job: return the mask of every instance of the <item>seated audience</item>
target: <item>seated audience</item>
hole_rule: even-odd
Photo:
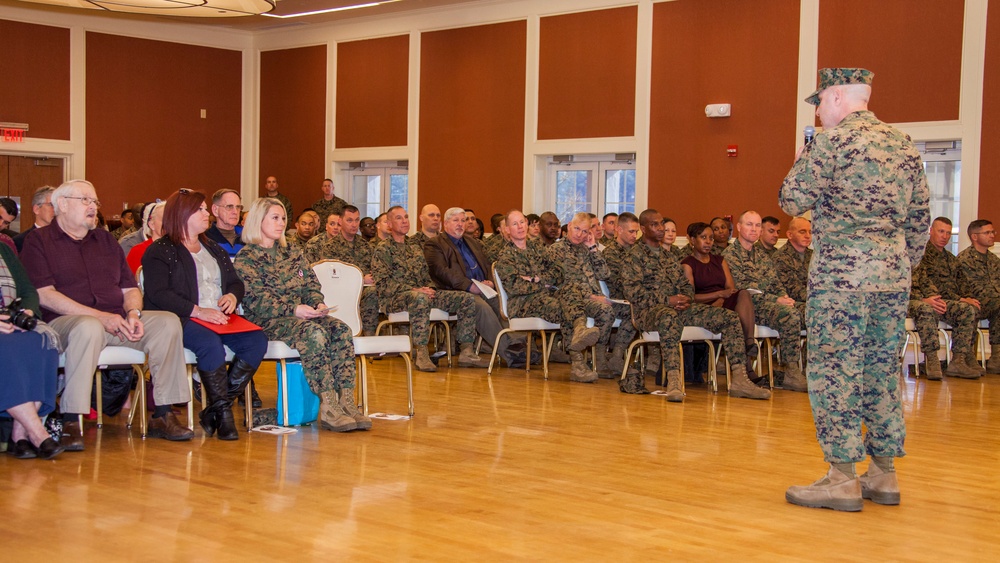
[[[118,241],[127,258],[133,248],[147,240],[148,237],[145,232],[145,225],[148,220],[150,213],[155,202],[151,202],[147,204],[136,204],[139,209],[136,216],[142,220],[142,224],[138,224],[135,231],[123,237]]]
[[[557,215],[549,210],[541,214],[540,219],[540,241],[546,246],[550,245],[560,238],[561,234],[561,227],[559,219]]]
[[[311,208],[316,214],[317,227],[320,222],[324,222],[330,213],[341,212],[343,208],[347,203],[345,200],[335,195],[335,186],[331,179],[327,178],[322,181],[321,186],[323,197],[312,204]]]
[[[539,238],[541,229],[540,222],[540,217],[537,215],[532,213],[527,215],[526,217],[528,224],[528,238],[531,240],[535,240]],[[506,223],[506,217],[505,220]]]
[[[376,233],[378,241],[372,241],[380,244],[383,241],[392,239],[388,223],[388,217],[386,213],[381,213],[376,220]]]
[[[773,260],[777,249],[776,245],[780,235],[780,220],[773,216],[766,216],[762,218],[761,231],[759,239],[754,243],[756,247]]]
[[[170,405],[189,402],[190,398],[183,353],[181,324],[175,314],[161,311],[142,311],[142,295],[118,243],[107,231],[97,228],[97,211],[100,206],[94,186],[85,180],[70,180],[55,190],[51,196],[56,218],[50,225],[33,231],[25,241],[23,260],[31,281],[38,289],[43,318],[58,333],[65,348],[65,386],[60,404],[64,419],[64,438],[67,451],[81,451],[84,447],[77,415],[89,413],[94,376],[101,351],[108,345],[129,347],[146,353],[152,377],[154,409],[148,429],[148,435],[172,440],[190,440],[194,433],[178,422]]]
[[[471,235],[478,240],[482,241],[485,231],[485,227],[483,222],[478,218],[475,219],[476,224],[476,228]]]
[[[475,230],[477,226],[477,218],[475,213],[473,209],[469,208],[464,209],[466,215],[465,232],[466,234],[473,235]]]
[[[303,252],[308,261],[313,263],[323,259],[329,258],[330,250],[331,245],[335,244],[339,240],[342,229],[342,215],[343,211],[329,214],[325,224],[325,231],[314,236],[306,243]]]
[[[18,252],[22,251],[24,240],[28,233],[38,228],[49,225],[55,216],[51,202],[51,194],[55,188],[47,185],[36,189],[32,197],[32,210],[34,217],[34,224],[29,228],[23,231],[13,238]]]
[[[295,228],[287,233],[286,241],[288,245],[298,249],[305,254],[308,242],[315,236],[321,221],[318,214],[313,209],[305,209],[299,216],[295,224]],[[325,223],[329,213],[321,220]]]
[[[162,236],[162,222],[164,206],[164,201],[146,206],[145,212],[146,216],[142,229],[145,240],[135,246],[127,252],[127,262],[134,275],[142,265],[142,257],[151,244]]]
[[[374,335],[378,324],[379,306],[378,294],[374,284],[374,278],[372,274],[372,257],[374,245],[367,242],[358,233],[360,225],[360,213],[357,207],[349,204],[343,208],[342,226],[339,236],[323,248],[322,253],[318,259],[330,259],[337,260],[354,265],[362,271],[364,278],[364,287],[362,291],[360,302],[360,310],[364,335]]]
[[[352,332],[348,325],[330,315],[317,278],[301,251],[288,245],[285,239],[286,214],[283,204],[277,199],[261,198],[252,205],[247,218],[243,238],[246,245],[235,260],[235,269],[246,286],[243,302],[246,319],[262,327],[269,339],[283,341],[298,351],[301,357],[305,376],[312,391],[321,397],[320,420],[323,429],[339,432],[371,429],[371,421],[358,410],[354,396],[356,367]]]
[[[781,382],[776,376],[776,384],[788,390],[807,392],[806,379],[799,366],[800,352],[799,348],[801,331],[804,327],[805,303],[795,302],[786,292],[777,274],[774,264],[766,254],[753,245],[760,236],[761,222],[759,213],[747,210],[741,215],[737,223],[737,242],[729,246],[723,254],[738,289],[755,289],[760,293],[751,292],[756,322],[777,331],[780,337]]]
[[[460,346],[459,367],[488,367],[488,361],[480,359],[473,349],[475,337],[476,312],[475,301],[472,294],[460,291],[435,289],[422,251],[406,242],[406,235],[409,230],[409,219],[405,209],[396,205],[386,212],[392,238],[375,248],[372,260],[372,270],[379,301],[385,312],[408,311],[411,337],[415,355],[415,365],[419,371],[436,372],[436,366],[430,359],[427,347],[429,339],[429,317],[431,308],[441,309],[457,316],[456,336]]]
[[[640,242],[631,248],[622,270],[622,282],[627,297],[632,305],[638,328],[644,331],[657,331],[660,338],[660,349],[667,375],[667,401],[682,402],[684,397],[681,381],[678,345],[684,326],[700,326],[714,333],[721,333],[722,343],[732,364],[730,396],[743,398],[770,399],[770,392],[756,386],[747,378],[745,348],[737,314],[727,309],[693,302],[694,289],[684,274],[680,263],[661,248],[663,232],[663,218],[657,210],[647,209],[640,216],[639,221],[643,236]]]
[[[360,222],[359,231],[363,238],[367,242],[378,242],[377,233],[376,220],[370,217],[364,217]]]
[[[633,213],[625,212],[616,217],[616,238],[605,249],[602,254],[608,267],[610,277],[606,280],[611,299],[626,300],[621,276],[623,264],[629,251],[636,243],[640,232],[638,219]],[[619,375],[624,370],[624,353],[636,334],[632,316],[631,306],[629,312],[620,324],[609,362],[610,370]],[[621,391],[627,393],[648,393],[644,384],[644,380],[636,370],[630,368],[629,374],[634,377],[620,382]],[[655,359],[651,351],[647,366],[660,366],[659,351],[655,349]]]
[[[38,295],[22,265],[12,250],[0,245],[0,351],[5,365],[0,372],[0,411],[14,419],[8,451],[17,459],[41,458],[52,459],[64,451],[65,445],[51,438],[41,420],[55,409],[59,345],[58,335],[44,323],[37,320],[40,312]],[[19,304],[23,310],[12,320],[10,308]]]
[[[692,248],[690,238],[688,245],[683,248],[677,247],[675,243],[677,238],[677,227],[675,221],[669,218],[664,218],[664,235],[661,247],[672,255],[679,261],[691,255]]]
[[[508,314],[514,317],[540,317],[550,322],[561,325],[564,341],[568,342],[571,367],[570,377],[571,381],[594,382],[598,376],[585,365],[582,351],[595,344],[600,336],[600,330],[595,327],[588,328],[584,302],[570,293],[561,294],[556,287],[561,281],[560,271],[553,263],[542,245],[527,242],[527,220],[517,209],[507,213],[506,220],[511,241],[504,248],[494,266],[496,273],[508,295]]]
[[[978,302],[978,320],[987,319],[990,327],[989,336],[991,354],[986,366],[986,374],[1000,374],[1000,329],[995,328],[1000,325],[1000,257],[990,251],[995,242],[995,230],[991,220],[979,219],[970,223],[966,230],[972,245],[958,254],[957,258],[962,270],[961,283],[963,295]]]
[[[602,229],[600,238],[597,242],[604,247],[607,247],[615,241],[617,233],[616,228],[619,215],[616,213],[612,212],[604,215],[601,224]]]
[[[747,362],[746,366],[748,377],[756,384],[756,375],[752,367],[753,361],[757,355],[757,346],[754,338],[755,322],[753,304],[748,291],[736,289],[728,264],[723,256],[710,254],[714,241],[713,232],[710,225],[702,222],[697,222],[689,225],[687,233],[692,254],[681,261],[685,276],[694,288],[694,301],[714,307],[724,307],[738,314],[743,332]]]
[[[137,231],[134,212],[130,209],[121,211],[120,218],[121,225],[111,233],[118,241],[121,241],[124,237]]]
[[[504,327],[500,315],[499,300],[496,296],[487,300],[474,280],[495,291],[492,279],[491,265],[480,242],[464,233],[465,212],[461,207],[453,207],[445,212],[442,233],[428,240],[422,248],[432,280],[438,288],[471,293],[475,302],[475,316],[476,330],[489,346],[493,346],[497,336]],[[509,367],[525,367],[525,345],[523,340],[514,344],[510,335],[505,333],[500,339],[498,354]]]
[[[243,209],[240,196],[234,189],[220,189],[213,194],[211,210],[216,219],[215,224],[206,231],[206,236],[220,245],[227,253],[230,259],[234,258],[244,244],[241,237],[243,227],[239,223],[241,213]]]
[[[274,176],[268,176],[265,180],[265,186],[266,197],[267,197],[279,200],[284,206],[286,210],[286,216],[294,216],[293,208],[289,198],[285,195],[279,192],[279,186],[277,178]],[[245,216],[241,216],[241,225],[243,224],[242,220]]]
[[[16,244],[10,236],[18,234],[9,229],[10,225],[15,221],[19,213],[18,207],[15,201],[6,197],[0,197],[0,232],[0,242],[6,245],[17,254],[18,250]]]
[[[710,222],[714,237],[714,245],[712,251],[713,254],[720,254],[730,245],[730,241],[732,237],[733,227],[731,223],[728,219],[721,217],[715,217]]]
[[[408,237],[408,242],[417,246],[422,251],[424,244],[429,240],[435,237],[440,233],[442,224],[442,217],[440,209],[435,204],[427,204],[422,209],[419,216],[421,229],[411,237]]]
[[[167,199],[163,208],[163,235],[151,245],[142,257],[144,285],[144,306],[146,310],[170,311],[180,319],[183,329],[183,346],[195,353],[201,383],[204,387],[207,401],[199,416],[201,426],[209,438],[217,432],[220,440],[235,440],[239,438],[232,411],[232,404],[250,382],[267,350],[267,338],[261,330],[220,335],[204,324],[225,325],[238,306],[244,295],[244,287],[225,251],[216,243],[203,235],[209,226],[209,214],[204,193],[180,189]],[[236,354],[227,369],[226,349],[227,345]]]
[[[807,298],[808,273],[813,251],[809,248],[812,239],[811,230],[811,221],[802,217],[795,217],[789,223],[787,231],[787,243],[780,249],[772,255],[779,278],[791,298],[797,302],[805,302]]]

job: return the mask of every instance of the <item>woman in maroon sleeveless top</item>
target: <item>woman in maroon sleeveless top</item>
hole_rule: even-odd
[[[697,222],[690,225],[687,230],[691,255],[682,260],[682,266],[688,279],[695,289],[694,301],[716,307],[722,307],[735,311],[739,316],[745,339],[748,377],[756,383],[757,378],[752,368],[752,363],[757,355],[757,347],[754,339],[755,315],[750,295],[746,290],[737,290],[728,265],[721,255],[711,253],[714,242],[712,226],[703,222]]]

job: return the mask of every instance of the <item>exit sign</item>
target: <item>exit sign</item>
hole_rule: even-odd
[[[28,124],[12,123],[0,123],[0,136],[3,140],[3,142],[16,143],[24,143],[28,128]]]

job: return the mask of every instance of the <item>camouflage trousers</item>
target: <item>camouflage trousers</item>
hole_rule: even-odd
[[[989,343],[992,345],[1000,345],[1000,328],[995,328],[1000,326],[1000,299],[991,299],[980,299],[981,308],[979,309],[977,321],[985,319],[989,321],[989,325],[993,329],[989,331]]]
[[[780,343],[781,363],[787,365],[797,364],[799,359],[799,350],[800,334],[804,326],[805,303],[797,303],[792,306],[777,304],[774,298],[767,299],[762,295],[753,295],[753,301],[756,324],[767,326],[780,334]]]
[[[612,306],[606,303],[595,301],[587,296],[582,296],[578,298],[583,302],[583,308],[586,316],[594,319],[594,325],[599,331],[598,344],[602,344],[606,347],[609,341],[615,318],[615,312]]]
[[[965,358],[969,354],[975,334],[975,328],[977,312],[974,306],[959,301],[945,300],[948,308],[943,315],[939,315],[930,305],[919,300],[910,300],[908,304],[908,315],[913,319],[916,331],[920,339],[920,348],[926,356],[935,356],[940,348],[938,325],[939,321],[943,321],[952,326],[952,351],[955,356]]]
[[[360,311],[362,319],[362,326],[364,331],[373,334],[377,327],[379,320],[379,305],[377,292],[375,286],[363,287],[360,299]]]
[[[614,347],[627,348],[630,343],[634,340],[636,333],[632,320],[631,306],[626,304],[613,303],[611,306],[614,314],[614,318],[621,321],[620,325],[617,330]]]
[[[282,341],[298,351],[301,357],[304,373],[312,391],[318,395],[327,391],[338,391],[344,388],[354,388],[356,368],[352,332],[348,325],[333,317],[325,317],[309,320],[305,320],[294,317],[280,317],[268,321],[262,328],[269,339]]]
[[[810,289],[807,304],[808,355],[807,374],[809,395],[816,428],[817,439],[823,451],[825,461],[842,463],[862,461],[868,455],[899,457],[904,455],[905,428],[899,392],[899,357],[909,292],[853,292]],[[868,430],[862,437],[862,423]]]
[[[574,321],[579,318],[588,316],[585,311],[583,303],[578,299],[560,295],[555,292],[545,290],[528,295],[520,296],[516,299],[509,300],[509,314],[513,317],[540,317],[551,323],[558,324],[565,330],[571,331]]]
[[[435,290],[435,297],[431,298],[420,292],[412,290],[391,296],[385,306],[386,312],[408,311],[410,321],[410,334],[413,345],[419,347],[427,346],[429,339],[429,317],[431,308],[437,308],[457,316],[455,335],[459,343],[472,343],[475,339],[476,306],[473,294],[467,292],[447,290]]]
[[[639,327],[644,331],[657,331],[659,335],[663,360],[668,371],[680,369],[678,345],[685,325],[705,328],[713,333],[721,334],[723,344],[731,364],[746,364],[745,342],[738,315],[733,311],[719,307],[713,307],[698,303],[692,303],[688,309],[679,312],[669,305],[659,305],[639,315]]]

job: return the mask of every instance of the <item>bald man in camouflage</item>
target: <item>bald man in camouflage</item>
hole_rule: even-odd
[[[815,254],[810,266],[807,307],[808,353],[807,381],[818,440],[830,468],[826,476],[811,485],[789,487],[785,500],[796,505],[860,512],[864,498],[880,504],[899,504],[900,496],[893,460],[904,454],[905,428],[899,391],[898,358],[909,296],[911,265],[917,265],[929,237],[929,191],[918,151],[907,135],[879,121],[867,108],[873,74],[866,69],[830,68],[819,70],[819,87],[806,101],[815,105],[824,129],[800,151],[781,187],[778,201],[786,213],[794,216],[812,210]],[[873,457],[865,475],[855,474],[855,463],[864,460],[867,454]]]

